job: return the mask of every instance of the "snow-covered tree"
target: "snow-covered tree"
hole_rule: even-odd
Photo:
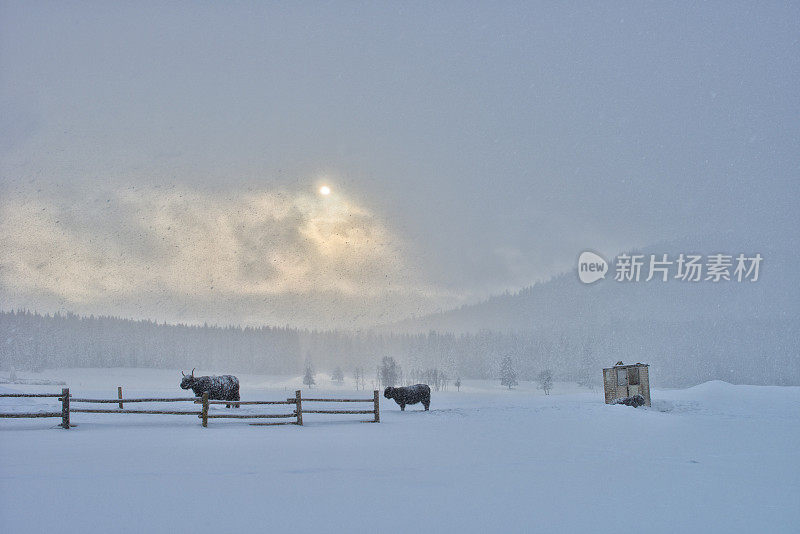
[[[309,387],[313,386],[315,383],[314,374],[311,365],[307,365],[305,371],[303,379],[303,383]]]
[[[518,384],[517,378],[517,374],[513,366],[512,360],[510,356],[506,356],[501,360],[500,377],[501,385],[507,386],[510,389]]]
[[[543,390],[546,395],[549,395],[549,393],[552,388],[553,381],[552,370],[547,369],[540,372],[537,377],[538,388]]]

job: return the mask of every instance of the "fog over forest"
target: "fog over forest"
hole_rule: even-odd
[[[524,381],[549,368],[560,381],[598,382],[601,368],[619,361],[649,363],[654,386],[683,386],[718,379],[742,384],[800,384],[800,295],[796,266],[800,240],[800,59],[799,4],[606,4],[570,6],[524,2],[453,4],[328,3],[150,4],[0,2],[0,370],[39,370],[63,367],[149,367],[298,375],[309,362],[318,372],[362,368],[373,374],[382,357],[393,356],[409,378],[434,368],[452,378],[497,378],[501,359],[510,357]],[[621,254],[670,259],[667,280],[615,280]],[[585,285],[578,279],[578,256],[591,250],[609,262],[606,278]],[[700,255],[705,269],[697,281],[679,280],[678,257]],[[761,258],[757,279],[736,280],[736,257]],[[732,261],[722,281],[709,276],[714,254]]]

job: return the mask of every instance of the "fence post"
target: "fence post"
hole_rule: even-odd
[[[123,405],[122,398],[123,398],[122,387],[120,386],[118,386],[118,399],[120,400],[119,405],[119,409],[123,409]]]
[[[303,427],[302,411],[302,407],[301,390],[296,390],[296,412],[297,420],[296,424]]]
[[[202,426],[207,428],[208,420],[208,405],[209,407],[208,398],[208,392],[204,392],[202,398]]]
[[[62,428],[66,429],[70,429],[70,418],[69,414],[70,406],[70,397],[69,388],[62,388]]]
[[[379,423],[380,421],[379,395],[379,391],[378,390],[374,390],[374,422]]]

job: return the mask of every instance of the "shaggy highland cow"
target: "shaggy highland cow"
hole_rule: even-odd
[[[208,392],[209,399],[220,400],[236,401],[240,400],[238,378],[232,375],[194,377],[194,368],[189,376],[182,372],[183,377],[180,384],[181,389],[192,389],[196,397],[200,397],[203,393]],[[230,408],[231,404],[226,404],[226,407]],[[241,405],[232,405],[237,408]]]
[[[400,406],[402,412],[405,410],[405,406],[422,402],[425,410],[429,410],[430,402],[430,387],[425,384],[417,384],[412,386],[400,387],[387,387],[384,391],[384,397],[388,399],[394,399],[396,403]]]

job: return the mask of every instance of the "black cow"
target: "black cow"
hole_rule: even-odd
[[[387,387],[384,391],[384,397],[388,399],[394,399],[399,406],[403,412],[406,405],[422,402],[425,410],[429,410],[430,402],[430,387],[425,384],[417,384],[412,386],[400,387]]]
[[[239,401],[240,399],[238,378],[232,375],[194,377],[194,368],[190,376],[182,372],[183,377],[180,384],[181,389],[192,389],[196,397],[201,397],[203,393],[208,392],[209,399],[235,401]],[[230,408],[232,404],[226,404],[226,407]],[[234,407],[238,408],[241,405],[235,404]]]
[[[629,397],[615,399],[611,404],[622,404],[627,406],[638,407],[642,406],[646,403],[644,398],[641,394],[637,394]]]

